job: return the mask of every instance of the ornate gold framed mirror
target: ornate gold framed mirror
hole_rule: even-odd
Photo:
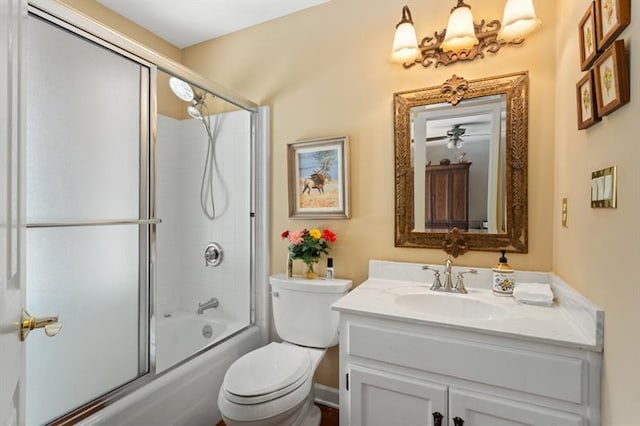
[[[528,89],[528,72],[512,74],[469,81],[455,75],[439,86],[394,94],[396,195],[395,202],[395,247],[444,248],[450,253],[452,237],[456,242],[454,249],[462,247],[466,250],[506,251],[526,253],[528,249],[527,203]]]

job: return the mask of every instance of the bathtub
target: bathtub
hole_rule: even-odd
[[[231,322],[210,317],[205,314],[200,315],[186,312],[174,312],[158,319],[156,323],[156,338],[150,344],[156,348],[156,372],[161,372],[187,358],[203,348],[221,340],[240,329],[243,325],[238,322]]]
[[[117,426],[164,426],[174,425],[187,426],[214,425],[221,420],[217,404],[217,396],[226,371],[237,358],[261,345],[261,334],[258,326],[251,326],[183,364],[160,375],[150,382],[128,395],[78,423],[82,425]],[[157,322],[160,333],[170,334],[176,330],[175,325],[181,321],[194,322],[200,329],[212,320],[204,320],[193,315],[177,315],[177,318],[163,318]],[[220,340],[225,332],[220,326],[217,330],[223,330],[219,336],[215,337],[217,321],[213,320],[214,337]],[[179,354],[168,352],[164,355],[167,363]],[[197,332],[190,337],[198,341]],[[232,328],[228,327],[226,331],[228,334]]]

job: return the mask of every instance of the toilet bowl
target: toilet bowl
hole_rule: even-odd
[[[218,405],[227,426],[257,424],[255,425],[315,424],[302,422],[301,418],[311,416],[310,410],[317,409],[313,404],[312,393],[313,373],[327,350],[301,347],[285,343],[274,342],[251,352],[238,359],[227,372],[218,398]]]
[[[247,425],[269,426],[274,425],[318,426],[320,422],[320,410],[314,405],[313,376],[328,347],[337,345],[338,314],[330,309],[331,305],[351,289],[351,280],[308,280],[277,275],[270,278],[274,322],[276,330],[284,343],[273,342],[246,354],[234,362],[226,373],[218,397],[218,406],[226,426]]]

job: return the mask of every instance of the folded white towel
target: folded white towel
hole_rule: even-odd
[[[514,288],[513,295],[517,302],[527,304],[531,304],[549,306],[553,303],[553,293],[549,284],[535,283],[517,283]]]

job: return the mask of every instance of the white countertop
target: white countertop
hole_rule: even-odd
[[[334,304],[331,309],[346,313],[353,313],[420,324],[461,329],[527,340],[538,341],[602,352],[603,312],[556,277],[546,273],[520,273],[521,278],[534,279],[538,282],[550,282],[555,295],[554,304],[550,307],[518,304],[512,297],[494,296],[489,288],[490,280],[483,286],[486,277],[490,276],[492,270],[476,268],[479,272],[475,280],[466,280],[468,294],[460,294],[433,292],[429,288],[431,284],[430,275],[424,275],[427,271],[421,271],[421,264],[376,261],[371,260],[369,279]],[[426,293],[438,297],[475,299],[481,303],[494,306],[503,313],[495,318],[470,318],[451,312],[445,315],[410,309],[397,304],[395,300],[403,294],[415,294]],[[516,286],[519,279],[516,274]]]

